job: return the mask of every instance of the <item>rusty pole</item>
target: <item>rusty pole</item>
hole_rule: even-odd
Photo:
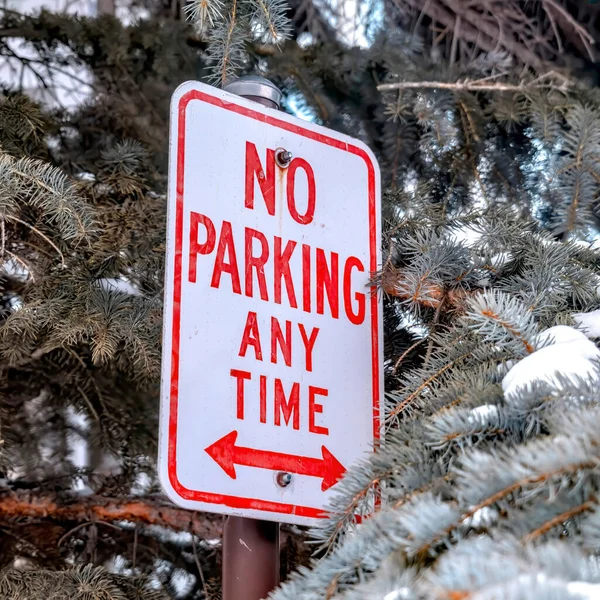
[[[222,584],[223,600],[263,600],[279,584],[280,556],[280,530],[279,523],[232,516],[227,516],[223,532],[223,563]],[[276,86],[266,79],[258,76],[245,76],[225,86],[225,91],[247,98],[270,108],[279,109],[282,93]]]
[[[280,554],[279,541],[279,523],[232,516],[228,516],[225,522],[223,534],[223,582],[222,586],[223,600],[263,600],[279,583]]]
[[[115,0],[98,0],[97,5],[97,15],[106,14],[114,14],[115,10]]]

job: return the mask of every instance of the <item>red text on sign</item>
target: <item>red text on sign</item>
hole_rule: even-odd
[[[366,294],[355,290],[357,286],[353,278],[356,274],[365,272],[365,267],[357,257],[349,256],[344,260],[336,253],[302,244],[298,258],[301,262],[301,276],[292,279],[290,262],[298,248],[298,243],[290,240],[284,243],[279,236],[268,237],[253,228],[244,228],[243,239],[243,251],[236,243],[231,223],[223,220],[217,237],[215,224],[205,215],[191,211],[188,279],[192,283],[197,282],[197,266],[200,256],[210,256],[212,265],[210,280],[210,286],[219,289],[226,285],[236,294],[242,294],[242,278],[244,283],[244,294],[248,297],[285,304],[293,308],[298,308],[297,298],[302,297],[302,310],[308,313],[327,314],[336,319],[340,317],[340,304],[343,303],[343,313],[352,324],[361,325],[364,321],[366,313]],[[242,257],[243,262],[240,269],[238,257]]]
[[[300,157],[295,157],[291,162],[286,170],[286,188],[287,206],[290,216],[298,223],[305,225],[313,222],[316,206],[316,183],[313,169],[308,162]],[[273,217],[276,213],[276,171],[275,152],[272,148],[267,150],[266,159],[266,174],[260,160],[256,146],[250,142],[246,142],[245,181],[245,208],[255,209],[255,180],[257,181],[264,200],[267,213]],[[298,209],[296,195],[296,182],[301,173],[305,174],[307,185],[307,192],[306,207],[303,213]]]
[[[298,323],[294,328],[291,321],[286,320],[283,327],[277,318],[271,316],[270,337],[270,361],[274,364],[283,361],[288,367],[292,366],[292,348],[293,340],[298,338],[298,334],[303,345],[305,360],[304,366],[306,371],[312,371],[313,365],[313,350],[320,329],[314,326],[309,333],[302,323]],[[249,350],[253,351],[255,360],[263,361],[263,355],[260,331],[256,312],[250,311],[248,314],[242,336],[238,355],[245,358]]]
[[[273,406],[273,425],[282,427],[282,423],[296,430],[300,429],[301,405],[305,405],[308,412],[308,430],[312,433],[326,435],[330,434],[328,428],[317,423],[317,415],[323,413],[323,405],[318,401],[328,396],[328,390],[311,385],[302,386],[300,382],[295,382],[285,385],[281,379],[276,377],[272,378],[261,374],[258,378],[259,388],[258,392],[260,423],[268,423],[269,405]],[[250,372],[231,368],[230,374],[236,381],[236,415],[238,419],[245,419],[245,412],[248,400],[254,390],[254,399],[256,395],[256,389],[251,384],[257,380]],[[247,393],[250,387],[252,392]]]

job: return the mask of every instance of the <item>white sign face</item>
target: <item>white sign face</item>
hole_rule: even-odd
[[[378,163],[361,142],[200,83],[186,83],[175,92],[172,106],[169,204],[159,466],[162,484],[172,501],[185,508],[300,524],[312,524],[323,515],[338,480],[352,463],[367,455],[381,432],[382,386],[381,302],[368,283],[380,264],[380,191]],[[284,168],[278,164],[282,149],[291,153],[291,160]]]

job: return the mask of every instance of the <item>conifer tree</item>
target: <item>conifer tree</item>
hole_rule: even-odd
[[[177,21],[145,21],[128,28],[114,18],[84,19],[45,12],[31,18],[8,10],[2,12],[0,54],[18,74],[0,99],[0,253],[2,257],[0,351],[2,464],[0,552],[0,596],[4,598],[162,598],[182,592],[196,595],[215,587],[221,519],[177,510],[162,496],[155,475],[164,250],[167,116],[170,94],[181,81],[196,77],[197,50],[187,42],[188,27]],[[54,101],[65,72],[90,91],[86,101],[68,108],[31,101],[19,87],[34,78]]]
[[[344,599],[595,598],[600,591],[598,521],[598,400],[600,313],[597,206],[599,189],[600,115],[597,89],[586,89],[553,73],[515,70],[508,54],[489,54],[449,72],[430,61],[416,42],[382,35],[364,59],[365,66],[379,63],[388,68],[379,86],[385,100],[376,143],[390,185],[384,201],[386,243],[384,264],[374,280],[385,297],[387,394],[385,445],[346,474],[331,508],[331,519],[311,533],[324,554],[271,595],[274,600]]]
[[[4,480],[0,495],[0,596],[14,598],[218,597],[220,518],[178,510],[161,498],[154,473],[163,272],[167,118],[170,93],[185,78],[223,82],[240,71],[260,71],[284,88],[287,109],[365,140],[378,155],[384,181],[385,261],[373,280],[385,298],[386,443],[346,475],[325,525],[309,533],[318,542],[314,562],[301,569],[272,594],[275,599],[580,598],[598,595],[598,361],[600,256],[596,248],[600,175],[600,93],[540,64],[549,57],[537,48],[541,63],[524,67],[510,51],[463,53],[449,48],[445,64],[418,28],[408,27],[395,9],[366,48],[348,48],[324,18],[306,19],[299,12],[319,14],[314,4],[293,4],[289,28],[281,4],[189,3],[194,26],[172,19],[140,21],[128,27],[108,16],[91,20],[44,13],[30,18],[5,10],[0,17],[0,55],[23,69],[0,99],[0,252],[3,261],[0,336],[0,426]],[[21,93],[26,72],[50,94],[54,75],[71,68],[83,68],[92,94],[77,108],[48,108]],[[308,562],[296,530],[287,530],[284,569]],[[15,37],[24,42],[36,58],[14,46]],[[435,3],[418,4],[424,15]],[[281,52],[263,44],[277,41]]]

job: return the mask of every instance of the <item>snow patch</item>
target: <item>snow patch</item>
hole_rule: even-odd
[[[137,495],[141,496],[149,491],[153,483],[153,481],[149,474],[144,472],[137,473],[137,475],[132,486],[131,491],[132,495]]]
[[[106,278],[98,280],[98,285],[103,289],[111,291],[124,293],[130,295],[139,296],[140,294],[139,290],[135,286],[131,284],[131,282],[124,278]]]
[[[86,182],[95,182],[96,178],[95,174],[88,172],[81,172],[75,175],[75,177],[81,181]]]
[[[458,243],[462,242],[468,247],[472,247],[478,244],[482,237],[482,233],[476,229],[466,226],[459,230],[453,231],[449,234],[449,238]]]
[[[86,481],[86,478],[78,477],[73,482],[71,487],[71,491],[76,495],[81,496],[89,496],[94,494],[94,490],[90,487]]]
[[[476,417],[483,419],[498,416],[498,407],[494,405],[483,405],[474,408],[469,412],[471,412],[471,416]]]
[[[9,300],[10,308],[13,312],[14,312],[22,308],[23,304],[22,300],[18,297],[14,297]]]
[[[542,332],[536,337],[536,350],[514,365],[503,378],[502,385],[505,397],[512,395],[522,388],[526,387],[536,380],[546,382],[556,387],[561,387],[557,375],[572,377],[600,379],[600,373],[595,362],[600,359],[600,349],[581,332],[571,327],[563,326],[556,326]]]
[[[574,342],[581,342],[588,341],[586,336],[580,331],[569,326],[559,325],[560,326],[555,326],[541,332],[535,337],[534,342],[537,349],[550,345],[563,344]]]
[[[383,598],[383,600],[403,600],[411,595],[409,588],[405,587],[398,590],[395,590],[386,594]]]
[[[70,425],[75,427],[82,431],[87,431],[89,428],[89,420],[88,416],[84,413],[76,410],[73,406],[68,406],[66,412],[66,422]]]
[[[577,581],[567,583],[567,590],[569,594],[573,594],[578,596],[582,599],[597,600],[600,598],[600,585]]]
[[[497,254],[492,257],[490,261],[492,266],[496,268],[500,268],[504,266],[512,260],[512,254],[507,252],[503,252]]]
[[[213,539],[203,540],[204,543],[210,547],[216,547],[220,546],[221,542],[221,539],[219,538],[215,538]]]
[[[489,507],[484,507],[475,511],[469,520],[469,525],[474,528],[488,527],[498,519],[498,511]]]
[[[589,241],[583,240],[574,240],[573,243],[578,246],[582,247],[586,249],[599,250],[600,248],[600,237],[596,236],[593,240]]]
[[[19,281],[26,281],[30,277],[30,273],[28,269],[24,268],[24,266],[16,260],[10,259],[0,265],[0,270],[8,276]]]
[[[575,321],[583,330],[587,337],[594,338],[600,337],[600,310],[596,310],[588,313],[577,313],[572,315],[572,317]]]

